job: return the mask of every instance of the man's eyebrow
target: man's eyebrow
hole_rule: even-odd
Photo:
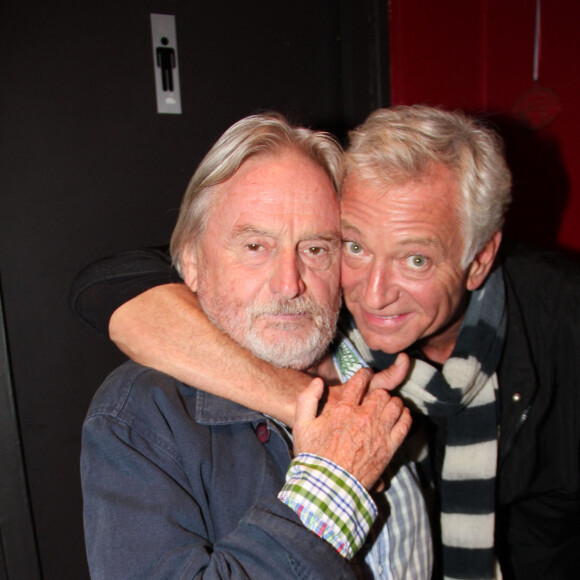
[[[321,240],[331,242],[337,242],[341,240],[340,233],[336,232],[329,231],[327,232],[313,232],[312,234],[304,236],[303,241],[316,240]]]
[[[234,228],[232,232],[231,237],[240,237],[248,235],[256,235],[269,236],[273,235],[272,232],[250,225],[242,225]]]
[[[441,247],[441,243],[439,239],[435,237],[410,237],[398,241],[397,244],[400,245],[411,245],[415,244],[420,245],[436,247]],[[343,218],[341,221],[341,226],[343,230],[347,230],[355,233],[362,236],[362,232],[360,229]]]
[[[241,225],[233,229],[231,236],[232,238],[243,237],[248,235],[269,236],[274,236],[275,234],[270,231],[250,225]],[[312,232],[305,235],[302,239],[303,241],[318,240],[322,240],[330,242],[339,242],[341,239],[340,233],[332,231],[325,231],[321,232]]]
[[[341,219],[341,226],[343,230],[346,229],[357,233],[360,234],[362,233],[360,229],[344,219]]]
[[[403,239],[399,241],[399,244],[404,245],[414,245],[412,244],[420,245],[436,247],[441,247],[440,240],[434,237],[408,237],[410,238]]]

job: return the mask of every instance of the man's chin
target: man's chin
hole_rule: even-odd
[[[380,351],[390,354],[394,354],[403,351],[414,343],[413,341],[401,336],[381,335],[370,333],[361,332],[361,335],[365,343],[371,350]]]
[[[248,337],[244,345],[258,357],[276,366],[304,370],[319,360],[325,352],[330,341],[317,332],[308,331],[300,332],[277,328],[271,328],[261,332],[258,336]]]

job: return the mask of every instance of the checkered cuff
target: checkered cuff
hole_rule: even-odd
[[[378,512],[371,497],[361,484],[349,473],[331,461],[315,455],[303,453],[296,456],[291,462],[286,475],[286,482],[278,496],[280,500],[294,510],[307,528],[331,544],[343,557],[350,559],[362,546]]]

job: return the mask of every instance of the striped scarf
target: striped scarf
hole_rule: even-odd
[[[472,579],[489,580],[494,578],[495,479],[497,467],[498,420],[496,398],[497,383],[496,370],[502,353],[507,320],[503,276],[498,268],[489,277],[483,286],[472,294],[453,352],[440,371],[425,360],[413,359],[410,374],[398,393],[404,400],[431,419],[444,439],[444,454],[439,481],[440,516],[443,574],[445,579]],[[375,368],[388,368],[395,356],[368,349],[353,322],[347,334],[369,364]]]

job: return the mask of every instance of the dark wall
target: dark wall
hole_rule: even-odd
[[[0,276],[10,363],[40,562],[44,578],[87,578],[82,531],[79,457],[81,424],[92,394],[107,373],[123,359],[113,347],[76,320],[67,305],[68,288],[76,272],[89,261],[122,249],[162,243],[168,240],[185,185],[204,152],[230,123],[258,109],[279,109],[300,122],[342,133],[384,100],[386,79],[379,56],[387,25],[381,3],[327,0],[176,1],[123,0],[75,1],[9,0],[2,3],[0,36],[2,89],[0,99]],[[180,65],[183,115],[156,114],[149,16],[150,12],[175,14]]]

